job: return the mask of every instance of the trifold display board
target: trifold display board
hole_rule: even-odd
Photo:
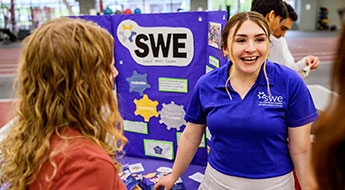
[[[124,119],[125,135],[129,140],[125,148],[127,156],[146,157],[173,160],[175,159],[179,139],[186,125],[184,117],[187,106],[195,84],[202,75],[226,63],[220,48],[221,31],[227,20],[227,12],[221,11],[215,12],[189,12],[177,13],[99,16],[82,16],[81,18],[94,21],[109,31],[113,35],[115,42],[114,54],[116,67],[119,72],[116,82],[116,86],[120,112]],[[206,165],[207,161],[206,133],[192,162],[193,164]]]

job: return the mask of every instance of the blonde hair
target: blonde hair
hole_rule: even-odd
[[[232,39],[235,37],[239,29],[245,21],[249,20],[255,22],[264,32],[268,39],[269,38],[271,33],[270,30],[269,26],[266,21],[264,17],[260,14],[256,12],[252,11],[248,11],[250,12],[240,12],[231,17],[230,19],[225,26],[222,33],[222,48],[227,48],[228,43],[227,40],[228,37],[232,28],[236,26],[236,27],[232,36]],[[267,52],[265,56],[264,68],[264,72],[267,84],[267,88],[269,96],[271,96],[271,94],[269,86],[269,81],[267,76],[266,67],[266,60],[268,56],[269,52],[269,41],[267,41]],[[231,72],[225,84],[225,88],[231,100],[232,100],[232,98],[227,86],[232,76],[233,72]],[[230,50],[230,58],[232,62],[234,62],[233,53],[233,40],[232,41],[231,39]]]
[[[50,137],[55,133],[66,140],[61,134],[64,129],[71,127],[78,129],[83,136],[96,144],[101,148],[111,157],[116,157],[116,152],[121,151],[127,140],[123,135],[123,128],[122,119],[119,113],[117,101],[112,92],[113,82],[111,66],[113,59],[113,52],[114,42],[111,35],[94,23],[79,19],[65,18],[59,18],[45,23],[26,39],[24,44],[17,74],[18,78],[16,86],[18,102],[16,114],[17,118],[7,137],[1,144],[1,160],[0,177],[6,183],[10,185],[9,189],[24,189],[35,180],[35,175],[45,161],[49,160],[54,168],[51,180],[56,172],[56,165],[52,160],[56,152],[50,152]],[[109,139],[109,135],[114,137]]]

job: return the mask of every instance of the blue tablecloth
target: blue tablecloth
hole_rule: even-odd
[[[163,166],[172,168],[173,164],[173,162],[169,161],[161,160],[146,158],[126,157],[123,158],[123,160],[129,162],[127,163],[132,164],[141,163],[146,171],[142,172],[144,174],[153,173],[151,172],[156,172],[156,169]],[[194,165],[189,165],[189,166],[186,170],[182,175],[181,177],[184,184],[187,190],[195,190],[199,188],[200,183],[197,182],[187,177],[197,172],[204,174],[204,172],[206,168],[206,166]]]

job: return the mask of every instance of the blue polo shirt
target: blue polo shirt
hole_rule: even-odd
[[[308,89],[299,75],[294,71],[284,66],[267,61],[266,69],[269,80],[270,90],[272,95],[270,98],[267,89],[267,84],[262,67],[255,83],[242,100],[240,96],[228,83],[228,88],[232,97],[231,101],[225,89],[225,84],[228,77],[228,72],[231,65],[231,62],[220,68],[206,74],[200,78],[195,87],[186,113],[185,120],[192,123],[201,124],[207,124],[212,136],[210,145],[209,164],[218,171],[228,175],[256,179],[280,176],[292,172],[293,166],[289,153],[287,140],[288,134],[288,127],[298,127],[309,123],[317,119],[318,116],[312,99]]]

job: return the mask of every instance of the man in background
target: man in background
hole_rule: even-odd
[[[288,17],[287,9],[286,8],[282,0],[253,0],[252,3],[251,7],[251,11],[255,11],[263,15],[265,18],[270,28],[271,32],[272,33],[280,27],[282,22]]]
[[[272,31],[273,36],[271,36],[270,52],[276,52],[270,54],[268,58],[270,61],[278,63],[286,66],[296,71],[303,78],[307,77],[310,71],[310,70],[314,70],[318,68],[319,64],[319,58],[315,56],[310,55],[303,58],[297,62],[295,62],[293,57],[288,47],[285,37],[286,32],[291,29],[293,22],[297,21],[298,16],[292,6],[285,2],[284,1],[284,5],[288,12],[288,16],[281,24],[276,30]]]

